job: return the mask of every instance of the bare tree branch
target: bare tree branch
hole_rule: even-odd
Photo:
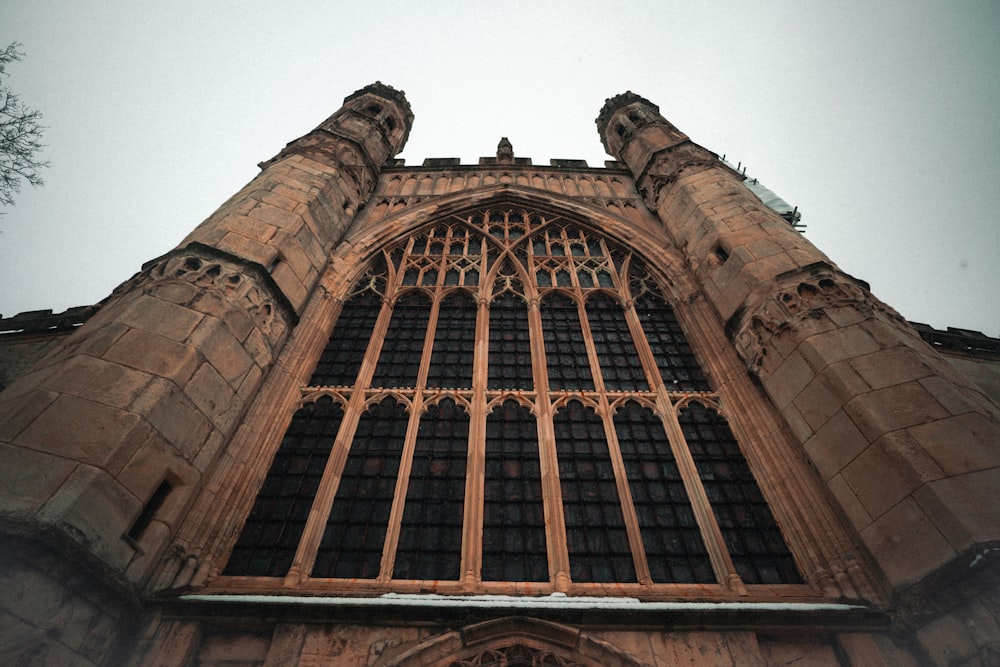
[[[40,123],[42,116],[40,112],[25,106],[20,100],[19,96],[9,89],[4,81],[9,75],[6,70],[8,64],[22,60],[21,43],[13,42],[0,52],[0,206],[12,206],[24,180],[34,188],[44,183],[39,171],[49,166],[49,161],[37,158],[44,145],[40,142],[44,128]]]

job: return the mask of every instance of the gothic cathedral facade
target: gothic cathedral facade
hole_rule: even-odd
[[[0,654],[8,664],[501,666],[530,665],[1000,665],[1000,405],[921,338],[909,324],[801,236],[793,217],[767,206],[731,167],[670,124],[650,101],[630,92],[608,99],[596,122],[611,161],[599,169],[571,159],[535,166],[502,140],[496,155],[471,166],[436,158],[414,168],[397,159],[414,119],[404,94],[378,82],[351,95],[331,117],[261,166],[261,173],[167,254],[150,261],[0,394],[0,528],[3,532]]]

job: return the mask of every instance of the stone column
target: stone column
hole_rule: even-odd
[[[606,150],[630,169],[649,209],[657,214],[725,328],[752,377],[761,384],[893,587],[905,587],[977,545],[1000,538],[1000,504],[994,499],[1000,486],[1000,409],[919,338],[903,318],[868,292],[867,285],[846,274],[742,184],[744,178],[665,120],[655,105],[631,92],[609,99],[596,122]]]
[[[378,82],[349,96],[339,111],[263,165],[261,173],[192,232],[178,248],[153,261],[104,301],[98,313],[0,396],[0,527],[69,556],[67,562],[86,560],[126,585],[139,586],[155,565],[257,389],[275,361],[326,264],[329,252],[340,240],[371,193],[383,165],[403,148],[413,117],[403,94]]]

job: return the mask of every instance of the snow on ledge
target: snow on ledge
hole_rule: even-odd
[[[253,604],[277,604],[351,606],[362,607],[395,606],[448,608],[452,607],[477,608],[543,609],[576,610],[596,609],[615,611],[841,611],[869,609],[862,605],[831,603],[765,602],[644,602],[636,598],[569,596],[559,593],[538,597],[526,597],[499,595],[456,595],[387,593],[377,597],[329,597],[294,595],[194,594],[182,595],[179,599],[187,601]]]

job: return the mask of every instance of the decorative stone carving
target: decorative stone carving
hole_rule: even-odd
[[[234,307],[243,310],[260,330],[272,341],[278,340],[286,333],[293,321],[287,306],[281,304],[259,285],[250,272],[241,263],[220,257],[210,257],[194,251],[167,255],[146,268],[118,290],[141,286],[143,293],[153,294],[165,284],[174,281],[189,283],[201,288],[206,288],[221,296]]]
[[[520,644],[514,644],[505,647],[489,649],[473,657],[448,663],[448,667],[586,667],[585,663]]]
[[[715,154],[690,141],[686,141],[660,150],[646,172],[646,186],[643,193],[649,206],[655,210],[658,206],[664,188],[674,183],[684,170],[701,169],[722,165]]]
[[[905,320],[897,313],[872,297],[857,284],[840,276],[830,269],[810,275],[794,274],[800,279],[770,296],[748,314],[737,313],[736,318],[727,328],[733,330],[733,324],[737,325],[736,332],[732,337],[737,349],[751,373],[757,374],[762,366],[769,342],[773,337],[798,330],[809,320],[817,320],[827,317],[826,311],[831,308],[849,308],[858,312],[862,319],[868,319],[878,312],[897,322],[905,324]]]

